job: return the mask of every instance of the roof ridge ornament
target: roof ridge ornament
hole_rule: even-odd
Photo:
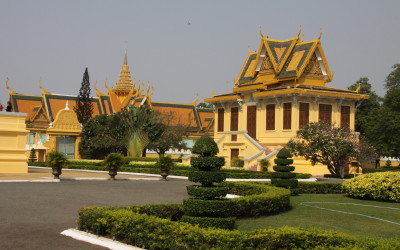
[[[39,88],[41,89],[42,95],[49,94],[50,96],[51,93],[45,90],[43,86],[41,85],[42,79],[42,77],[40,77],[38,84]]]
[[[69,110],[69,103],[67,99],[66,103],[65,110]]]
[[[9,80],[8,76],[6,79],[6,88],[7,88],[10,95],[14,94],[18,94],[12,90],[9,86],[8,84]]]
[[[300,25],[299,28],[297,35],[297,39],[299,37],[302,31],[302,25]]]
[[[260,35],[263,39],[264,37],[265,39],[265,37],[262,31],[262,27],[261,25],[259,29]]]
[[[324,29],[320,28],[320,33],[317,39],[320,40],[322,36],[322,32],[323,30]]]

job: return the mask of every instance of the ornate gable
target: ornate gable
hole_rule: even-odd
[[[32,113],[31,117],[28,117],[26,122],[27,124],[27,128],[46,129],[49,127],[50,121],[50,120],[44,107],[43,104],[40,106],[34,107]]]

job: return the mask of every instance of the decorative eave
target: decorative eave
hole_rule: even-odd
[[[6,79],[6,87],[10,96],[12,95],[16,95],[17,93],[12,90],[9,86],[8,84],[9,80],[8,76]]]
[[[233,89],[233,92],[238,93],[244,92],[246,91],[261,90],[265,89],[265,85],[264,87],[263,83],[256,83],[258,84],[245,85],[239,86]]]
[[[215,96],[211,98],[204,99],[205,102],[211,103],[220,102],[231,101],[235,100],[242,99],[241,95],[237,94],[232,94],[234,95],[225,95]]]
[[[258,99],[266,97],[272,97],[292,95],[307,96],[307,95],[314,96],[320,96],[334,98],[342,98],[360,100],[364,99],[368,99],[370,97],[367,95],[359,94],[353,91],[345,92],[337,92],[332,89],[332,91],[320,90],[311,89],[297,88],[287,88],[285,89],[281,89],[258,92],[257,92],[253,94],[253,97]]]

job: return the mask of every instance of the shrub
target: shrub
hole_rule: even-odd
[[[226,179],[226,175],[224,172],[220,171],[191,171],[188,173],[188,177],[189,181],[194,182],[198,182],[202,184],[202,186],[211,187],[213,186],[213,183],[218,183],[222,182]]]
[[[122,154],[118,153],[111,153],[103,160],[102,165],[108,169],[117,170],[123,165],[123,158]]]
[[[156,167],[158,167],[161,171],[165,171],[169,172],[173,166],[174,165],[173,161],[170,157],[166,156],[160,156],[156,163]]]
[[[271,164],[269,160],[267,159],[263,159],[260,161],[260,165],[262,169],[262,171],[268,171],[268,166],[269,168]]]
[[[232,161],[232,167],[243,168],[244,166],[244,160],[239,158],[233,158]]]
[[[293,163],[293,159],[291,159],[292,155],[290,153],[286,148],[282,148],[278,153],[274,163],[277,164],[273,167],[276,172],[270,174],[272,175],[271,184],[276,185],[274,186],[281,187],[290,188],[293,195],[297,194],[297,192],[296,188],[298,184],[298,180],[294,179],[296,175],[295,173],[289,173],[294,170],[294,167],[289,165]]]
[[[392,162],[389,160],[387,160],[385,166],[387,168],[391,168],[392,166]]]
[[[181,222],[186,222],[194,225],[198,225],[205,228],[208,227],[213,227],[222,229],[233,230],[235,225],[235,222],[236,218],[234,217],[221,218],[215,217],[197,217],[184,215],[181,220]]]
[[[388,201],[400,202],[400,172],[383,172],[379,173],[364,174],[356,177],[352,179],[347,180],[343,182],[342,187],[345,193],[350,196],[355,198]]]
[[[101,235],[107,235],[125,243],[148,249],[383,249],[400,249],[400,243],[398,240],[386,239],[373,239],[349,236],[342,233],[312,229],[304,229],[289,227],[285,227],[277,229],[265,229],[248,231],[248,232],[235,230],[231,231],[227,230],[211,228],[201,228],[182,222],[176,222],[123,209],[103,208],[90,207],[81,209],[79,212],[78,229],[95,233]]]
[[[225,160],[224,157],[195,157],[191,158],[191,166],[199,170],[208,171],[212,171],[219,170],[225,164]]]
[[[232,208],[234,203],[231,199],[216,199],[208,200],[192,198],[187,199],[183,199],[183,203],[185,214],[192,216],[218,217],[231,217],[234,212]]]
[[[344,173],[343,178],[338,174],[325,174],[324,177],[327,178],[334,178],[347,179],[354,178],[355,175],[353,174],[345,174]]]
[[[218,147],[214,140],[207,134],[205,134],[196,142],[192,149],[192,153],[197,154],[198,154],[202,157],[211,157],[217,155],[219,151],[218,148]]]
[[[67,158],[66,158],[65,154],[62,153],[57,151],[53,151],[49,153],[47,157],[47,163],[49,167],[56,168],[61,168],[65,166],[68,162]]]
[[[36,151],[33,147],[30,151],[30,154],[28,160],[30,162],[36,162],[37,160]]]
[[[209,199],[225,197],[226,196],[228,192],[228,188],[226,187],[216,187],[212,189],[205,187],[193,185],[191,186],[187,186],[187,193],[191,196],[202,199]]]

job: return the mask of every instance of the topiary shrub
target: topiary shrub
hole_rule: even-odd
[[[191,159],[191,166],[197,169],[189,173],[189,180],[193,182],[197,182],[201,184],[201,186],[194,185],[187,187],[188,194],[193,197],[183,201],[183,205],[185,213],[183,220],[188,223],[197,224],[201,227],[207,227],[212,226],[227,229],[233,229],[236,217],[230,217],[233,210],[232,201],[221,197],[226,196],[228,191],[228,187],[222,187],[218,186],[218,183],[222,183],[226,178],[226,174],[219,170],[225,164],[224,157],[214,157],[218,152],[218,147],[214,141],[206,134],[199,139],[194,146],[192,152],[200,155]],[[215,222],[211,223],[213,217],[215,218]],[[218,220],[222,223],[217,223]]]
[[[382,172],[380,173],[373,173],[360,175],[352,179],[347,180],[343,182],[342,187],[343,191],[349,196],[356,198],[387,201],[400,202],[400,172]]]
[[[196,142],[192,149],[192,153],[200,155],[202,157],[209,157],[217,155],[219,151],[218,148],[217,144],[214,141],[208,134],[205,134]]]
[[[33,162],[32,163],[37,161],[36,151],[33,147],[30,152],[30,154],[28,160],[29,162]]]
[[[271,163],[268,159],[263,159],[260,161],[260,165],[262,169],[262,171],[263,171],[267,172],[269,167],[270,167]]]
[[[278,187],[283,187],[291,189],[292,195],[296,195],[298,192],[297,188],[298,184],[298,180],[293,178],[297,177],[295,173],[291,173],[295,168],[294,166],[290,166],[293,162],[292,156],[290,152],[285,148],[283,148],[278,152],[276,160],[274,160],[276,165],[273,168],[275,172],[271,173],[272,177],[271,180],[271,184],[272,184]]]

